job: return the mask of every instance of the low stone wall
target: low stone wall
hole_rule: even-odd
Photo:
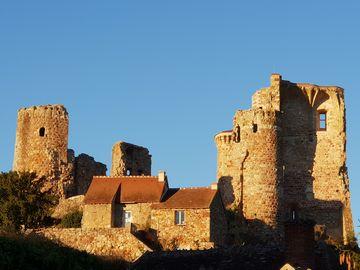
[[[128,228],[113,228],[91,229],[72,228],[71,229],[47,228],[43,229],[33,230],[29,232],[32,235],[36,235],[44,237],[62,245],[83,251],[99,256],[117,259],[121,259],[132,263],[146,252],[151,250],[134,236],[130,232]]]
[[[68,197],[70,198],[60,200],[58,205],[56,206],[52,215],[53,218],[62,219],[65,215],[75,211],[83,211],[83,206],[84,195],[77,195],[79,196]]]

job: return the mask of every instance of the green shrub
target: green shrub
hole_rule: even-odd
[[[38,178],[35,173],[23,172],[10,172],[6,173],[0,173],[0,231],[13,232],[19,232],[22,226],[24,229],[31,228],[35,228],[45,226],[46,221],[50,215],[50,209],[56,204],[56,199],[53,195],[40,191],[46,179],[44,178]]]
[[[76,211],[69,213],[63,217],[59,225],[62,228],[80,228],[81,226],[81,222],[83,213],[80,211]]]

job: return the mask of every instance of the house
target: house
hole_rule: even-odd
[[[220,246],[224,246],[227,227],[227,223],[224,208],[220,194],[216,188],[216,184],[211,187],[192,188],[170,189],[168,190],[162,202],[152,204],[151,219],[151,228],[157,232],[157,238],[162,245],[172,249],[178,248],[183,249],[200,249],[213,247],[213,245]]]
[[[158,176],[130,176],[108,177],[94,177],[92,182],[85,196],[82,228],[101,228],[124,227],[132,225],[137,229],[144,230],[152,234],[165,249],[190,249],[209,248],[224,245],[227,228],[224,206],[216,184],[210,187],[192,188],[183,188],[179,189],[169,188],[165,172],[160,172]]]

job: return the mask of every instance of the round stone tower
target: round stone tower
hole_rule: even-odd
[[[45,176],[48,178],[46,190],[58,185],[59,178],[63,176],[68,166],[68,114],[64,106],[60,105],[47,105],[45,106],[35,106],[28,108],[21,108],[18,112],[15,149],[13,167],[13,171],[31,171],[36,172],[38,176]]]
[[[250,229],[255,231],[256,235],[266,240],[272,240],[276,241],[281,240],[283,233],[281,222],[281,206],[282,188],[281,181],[282,177],[281,170],[281,161],[279,137],[280,126],[279,119],[279,112],[273,110],[265,111],[261,109],[254,109],[245,111],[237,111],[234,118],[233,130],[219,133],[215,137],[218,153],[218,160],[217,173],[219,189],[224,203],[228,208],[237,210],[248,224]]]
[[[241,130],[241,139],[239,143],[235,143],[233,149],[233,155],[240,172],[241,194],[240,207],[245,218],[252,224],[254,229],[259,229],[259,233],[264,234],[267,239],[269,235],[277,237],[282,235],[281,220],[282,185],[281,162],[279,134],[280,129],[279,116],[279,112],[275,111],[264,111],[260,109],[258,110],[242,111],[237,113],[234,120],[235,126],[239,126]]]

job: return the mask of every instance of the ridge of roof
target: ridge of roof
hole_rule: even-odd
[[[142,175],[131,175],[129,176],[125,175],[123,176],[93,176],[93,178],[108,178],[112,179],[125,178],[158,178],[158,176]]]

